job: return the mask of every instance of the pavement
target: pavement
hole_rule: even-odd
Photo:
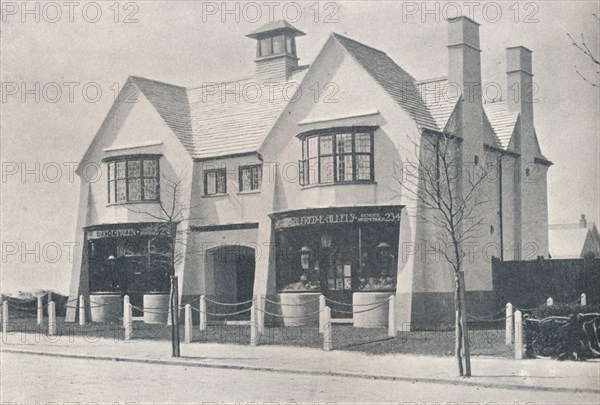
[[[153,340],[137,340],[125,341],[119,336],[91,334],[83,336],[65,335],[53,337],[31,332],[14,332],[2,337],[1,352],[56,357],[193,367],[263,371],[267,372],[359,378],[380,380],[417,382],[553,392],[598,394],[600,400],[600,359],[583,362],[543,359],[517,360],[484,356],[472,356],[472,378],[458,378],[455,358],[399,354],[373,355],[339,350],[327,351],[313,348],[261,345],[253,347],[248,345],[193,342],[189,344],[181,343],[181,358],[171,358],[171,345],[169,341]]]

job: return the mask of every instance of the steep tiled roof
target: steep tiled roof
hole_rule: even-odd
[[[518,113],[509,111],[504,101],[497,101],[484,104],[484,109],[497,136],[503,149],[507,149],[509,145],[513,132],[515,126],[517,121]]]
[[[428,80],[420,81],[416,83],[419,93],[426,105],[440,130],[443,130],[446,126],[455,108],[459,97],[453,97],[448,90],[447,92],[448,78],[437,78]]]
[[[253,152],[257,150],[287,103],[286,97],[291,97],[293,88],[283,91],[284,82],[277,86],[259,87],[258,82],[248,79],[219,83],[213,86],[204,86],[190,89],[139,77],[131,77],[133,81],[176,135],[193,158],[203,158]],[[300,83],[307,70],[303,69],[294,72],[289,82]]]
[[[215,88],[200,87],[188,90],[192,124],[195,136],[195,147],[193,151],[193,157],[204,158],[257,151],[262,142],[287,104],[286,91],[281,90],[285,83],[270,87],[259,87],[258,82],[248,79],[232,82],[224,83],[222,89],[213,95]],[[303,70],[294,72],[289,82],[300,83],[307,70]],[[236,85],[238,89],[237,95],[228,92],[235,91]],[[290,91],[287,97],[293,96]]]
[[[333,33],[333,36],[360,64],[384,89],[415,121],[419,127],[434,130],[439,130],[438,126],[419,94],[416,87],[416,82],[414,78],[399,66],[385,53],[338,34]]]
[[[458,99],[457,94],[453,90],[453,86],[448,86],[449,82],[447,78],[440,78],[425,80],[417,82],[417,87],[422,98],[435,120],[439,128],[445,129],[451,116],[455,109]],[[510,140],[516,121],[516,115],[507,111],[504,102],[484,103],[484,142],[491,146],[506,149]]]
[[[190,151],[194,149],[194,137],[192,131],[189,106],[186,89],[182,87],[134,76],[130,79],[154,107],[166,123],[180,140],[186,149]]]

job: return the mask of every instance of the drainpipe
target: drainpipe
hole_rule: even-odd
[[[502,189],[503,191],[502,182],[502,159],[503,155],[501,154],[498,159],[498,167],[499,175],[498,173],[499,191],[499,221],[500,243],[500,260],[504,262],[504,247],[503,224],[503,196]]]

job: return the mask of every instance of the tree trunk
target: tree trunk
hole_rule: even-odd
[[[172,343],[172,357],[180,357],[179,336],[178,306],[177,278],[176,276],[171,276],[170,301],[171,321]]]
[[[461,321],[462,313],[462,307],[460,297],[460,280],[457,272],[455,275],[455,289],[454,293],[455,313],[455,356],[456,356],[459,373],[460,377],[464,375],[462,358],[462,325]]]
[[[466,317],[467,308],[466,303],[466,290],[464,276],[464,271],[459,271],[459,279],[461,315],[461,321],[463,349],[464,354],[465,366],[465,371],[464,375],[467,377],[471,377],[470,350],[469,338],[469,334],[468,327]]]

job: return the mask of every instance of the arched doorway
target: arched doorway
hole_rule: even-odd
[[[233,304],[248,301],[253,298],[253,294],[255,274],[255,250],[250,247],[239,245],[226,245],[212,249],[207,252],[207,267],[206,267],[208,279],[212,280],[212,283],[208,283],[206,294],[208,297],[220,302]],[[233,312],[248,308],[249,304],[230,307],[213,307],[218,313]],[[223,320],[236,319],[250,319],[249,311],[235,316],[224,317]],[[210,307],[208,312],[213,312]]]

